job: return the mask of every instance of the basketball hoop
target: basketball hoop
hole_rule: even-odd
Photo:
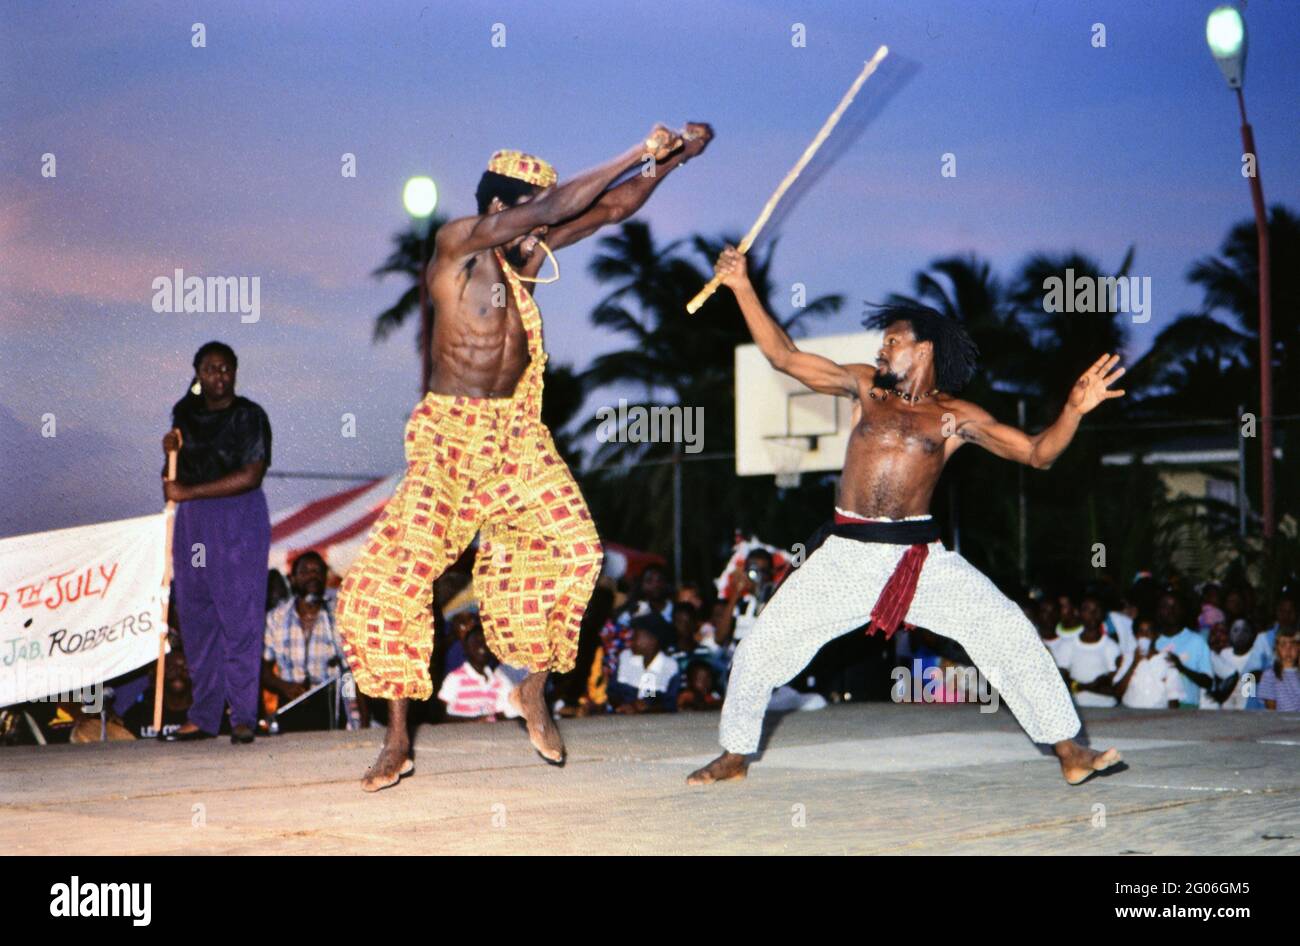
[[[795,436],[777,435],[763,437],[764,446],[775,473],[775,485],[779,488],[786,489],[797,488],[801,481],[801,466],[804,458],[809,451],[817,449],[817,436]]]

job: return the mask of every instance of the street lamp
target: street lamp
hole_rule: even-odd
[[[435,182],[427,176],[415,176],[408,179],[403,189],[403,204],[408,214],[417,219],[423,219],[428,218],[436,207],[438,195]]]
[[[1265,539],[1272,539],[1274,532],[1274,503],[1272,393],[1271,285],[1268,222],[1259,173],[1259,163],[1251,126],[1247,119],[1242,89],[1247,45],[1245,25],[1239,10],[1232,5],[1220,5],[1210,13],[1206,22],[1206,41],[1230,88],[1235,91],[1240,111],[1243,156],[1248,156],[1252,173],[1248,174],[1257,229],[1259,285],[1260,392],[1262,525]]]
[[[420,257],[418,269],[419,299],[421,321],[420,338],[422,365],[421,396],[429,390],[432,372],[432,356],[431,345],[432,315],[428,300],[427,283],[427,272],[428,259],[425,252],[430,218],[437,204],[438,194],[435,182],[429,176],[414,176],[407,180],[403,189],[402,199],[405,210],[416,222],[415,230],[420,239]]]
[[[1242,86],[1246,49],[1245,25],[1240,13],[1235,7],[1224,5],[1216,8],[1209,14],[1206,24],[1206,40],[1230,88],[1239,90]]]

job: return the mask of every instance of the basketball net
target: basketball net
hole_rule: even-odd
[[[764,445],[775,473],[775,485],[783,490],[799,487],[801,480],[800,468],[804,457],[809,449],[808,437],[799,436],[785,437],[777,436],[764,438]]]

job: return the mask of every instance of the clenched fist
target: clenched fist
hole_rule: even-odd
[[[647,152],[657,161],[664,159],[682,145],[682,139],[679,135],[661,123],[655,125],[650,134],[645,140],[644,144]]]
[[[686,160],[694,157],[703,152],[714,136],[711,126],[705,123],[697,123],[693,122],[687,124],[681,131],[680,136],[684,144]]]
[[[728,245],[719,258],[715,267],[716,275],[724,285],[734,290],[742,287],[748,284],[747,263],[745,256],[734,247]]]

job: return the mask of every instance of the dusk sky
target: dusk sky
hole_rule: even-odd
[[[659,239],[743,232],[877,45],[887,43],[910,80],[867,85],[856,109],[879,111],[781,220],[776,282],[847,295],[844,312],[817,325],[816,335],[855,330],[863,301],[910,290],[913,273],[945,254],[976,252],[1006,278],[1030,252],[1080,250],[1110,269],[1135,245],[1134,274],[1152,278],[1153,318],[1133,331],[1130,359],[1145,351],[1160,328],[1201,303],[1185,276],[1193,259],[1216,252],[1230,226],[1251,216],[1235,102],[1204,44],[1208,0],[909,0],[905,2],[558,2],[168,3],[3,3],[0,12],[0,536],[149,514],[163,506],[158,477],[170,408],[190,382],[193,351],[215,337],[240,355],[238,391],[266,408],[274,430],[273,470],[390,474],[402,468],[402,428],[419,393],[414,321],[385,343],[371,343],[373,320],[406,286],[370,277],[407,221],[399,196],[406,177],[426,172],[439,182],[443,215],[472,213],[474,185],[494,148],[521,148],[550,159],[564,178],[630,147],[657,122],[710,121],[718,135],[705,155],[668,179],[641,214]],[[1300,209],[1300,2],[1250,0],[1246,92],[1266,200]],[[591,327],[588,315],[603,289],[585,271],[595,243],[561,252],[562,281],[538,291],[551,359],[579,367],[625,341]],[[187,275],[260,277],[261,320],[243,325],[238,315],[154,313],[152,282],[180,267]],[[271,512],[348,484],[266,479]],[[340,437],[341,414],[357,415],[357,438]],[[956,154],[957,177],[940,176],[943,153]],[[340,175],[343,154],[356,154],[357,177]],[[192,24],[205,24],[206,48],[192,48]],[[805,25],[807,48],[791,46],[794,23]],[[1106,48],[1092,46],[1093,23],[1105,24]],[[41,176],[44,154],[56,156],[57,177]],[[45,414],[55,415],[57,437],[40,436]],[[491,45],[495,23],[505,24],[505,48]]]

